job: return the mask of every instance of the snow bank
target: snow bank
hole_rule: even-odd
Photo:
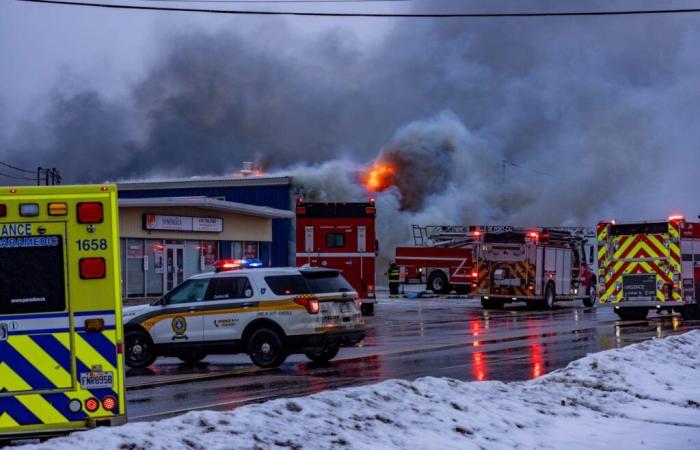
[[[510,383],[494,382],[463,382],[450,379],[424,378],[411,382],[394,380],[368,386],[329,391],[303,398],[284,399],[243,407],[231,412],[192,412],[179,417],[156,422],[127,424],[123,427],[82,432],[26,448],[71,450],[84,449],[330,449],[496,449],[531,448],[554,449],[700,448],[700,330],[681,335],[642,343],[591,355],[572,363],[567,367],[533,381]]]

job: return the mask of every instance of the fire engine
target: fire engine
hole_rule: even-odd
[[[687,222],[682,216],[671,216],[668,220],[631,223],[602,222],[597,225],[599,286],[601,303],[611,303],[619,317],[624,320],[644,320],[650,309],[670,309],[678,311],[686,318],[694,318],[700,316],[698,301],[700,297],[700,223]]]
[[[340,269],[344,277],[357,292],[361,303],[362,315],[373,315],[375,301],[375,262],[378,246],[375,236],[376,207],[373,199],[368,202],[340,203],[306,202],[299,198],[296,207],[296,266],[304,266]]]
[[[453,290],[459,294],[469,294],[472,282],[472,245],[473,239],[467,227],[459,226],[436,225],[423,227],[417,225],[413,225],[414,246],[396,247],[395,252],[395,262],[399,266],[402,282],[408,284],[426,284],[427,289],[440,294],[446,294]]]
[[[556,300],[582,300],[586,307],[594,306],[596,301],[596,277],[593,269],[594,259],[593,239],[595,234],[593,229],[570,227],[553,227],[521,228],[509,226],[475,226],[470,228],[475,241],[473,245],[476,264],[476,276],[475,287],[484,308],[500,309],[506,303],[523,301],[531,308],[552,309]]]
[[[114,426],[126,422],[126,401],[125,397],[117,198],[116,186],[110,185],[97,186],[0,187],[0,441],[31,437],[41,437],[95,426]]]

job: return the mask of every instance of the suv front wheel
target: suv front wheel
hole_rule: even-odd
[[[139,330],[130,330],[125,333],[125,348],[126,346],[125,359],[126,365],[132,368],[144,368],[150,365],[155,361],[157,356],[155,351],[155,347],[150,337],[146,332]]]
[[[248,345],[248,353],[251,360],[254,364],[262,368],[276,368],[283,364],[287,357],[287,353],[280,337],[275,331],[267,328],[262,328],[257,330],[251,335]]]

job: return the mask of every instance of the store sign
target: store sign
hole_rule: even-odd
[[[202,232],[223,232],[223,223],[222,219],[218,218],[192,217],[193,223],[192,222],[193,231]]]
[[[143,226],[145,230],[183,231],[188,232],[223,232],[223,218],[176,216],[149,214],[145,214]]]

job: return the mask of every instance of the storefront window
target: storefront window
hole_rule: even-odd
[[[200,247],[202,271],[205,272],[214,271],[213,263],[219,259],[219,247],[217,241],[202,241]]]
[[[184,278],[186,279],[194,275],[201,273],[200,266],[201,268],[200,253],[200,241],[185,241],[184,258]]]
[[[125,289],[126,296],[142,296],[144,293],[144,249],[143,240],[139,239],[126,239],[126,266],[125,277],[126,291]]]
[[[145,267],[147,268],[146,273],[146,296],[159,296],[163,294],[164,254],[164,246],[162,240],[146,240],[146,262]]]
[[[232,250],[231,254],[233,259],[242,259],[244,254],[243,251],[243,242],[237,241],[231,242]]]
[[[244,243],[244,258],[257,259],[259,256],[258,248],[258,244],[259,243],[255,242],[248,241]]]

